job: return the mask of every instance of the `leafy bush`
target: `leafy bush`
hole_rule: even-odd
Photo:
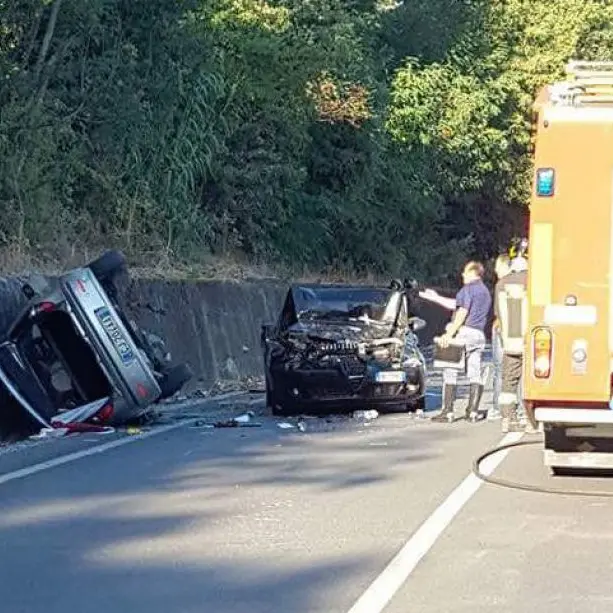
[[[27,0],[17,3],[0,0],[0,109],[0,251],[5,268],[29,261],[65,262],[84,257],[104,246],[120,246],[143,266],[199,265],[211,258],[236,259],[299,271],[346,271],[355,274],[413,274],[442,282],[456,272],[460,259],[471,256],[491,258],[524,223],[530,175],[529,143],[532,100],[540,86],[560,76],[569,58],[610,59],[613,42],[613,7],[596,0],[510,0],[506,2],[438,0],[351,0],[82,0]]]

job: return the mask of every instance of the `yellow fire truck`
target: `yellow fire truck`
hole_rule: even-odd
[[[524,400],[529,417],[542,424],[544,432],[544,462],[556,473],[575,468],[613,469],[613,405],[612,394],[613,346],[613,62],[571,62],[567,68],[567,79],[544,88],[537,97],[533,188],[530,206],[528,306],[524,368]]]

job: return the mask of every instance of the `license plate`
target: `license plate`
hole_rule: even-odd
[[[399,370],[397,371],[380,371],[375,374],[375,381],[378,383],[401,383],[406,381],[406,372]]]
[[[103,307],[96,310],[95,313],[121,360],[124,365],[128,365],[134,361],[135,357],[133,352],[123,333],[120,330],[114,320],[108,308]]]

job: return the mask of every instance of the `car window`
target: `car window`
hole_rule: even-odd
[[[297,316],[300,321],[317,320],[346,319],[369,322],[394,322],[398,309],[398,293],[386,290],[367,288],[327,288],[297,287],[293,293],[295,301]]]

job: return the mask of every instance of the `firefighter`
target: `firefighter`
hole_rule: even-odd
[[[523,367],[524,343],[525,328],[527,323],[527,269],[528,239],[521,239],[513,244],[510,250],[511,262],[511,272],[497,284],[494,300],[495,317],[499,323],[502,346],[502,383],[499,401],[502,418],[502,432],[517,432],[522,430],[518,412],[519,398],[518,393]],[[526,426],[526,431],[531,430],[531,426]]]
[[[499,402],[499,397],[501,390],[502,350],[502,344],[500,336],[500,323],[495,317],[492,328],[492,360],[494,368],[492,409],[488,413],[488,420],[496,420],[501,418]],[[503,253],[496,258],[495,267],[495,273],[497,278],[497,282],[494,291],[494,296],[497,294],[501,286],[502,279],[511,272],[511,256],[507,253]]]

